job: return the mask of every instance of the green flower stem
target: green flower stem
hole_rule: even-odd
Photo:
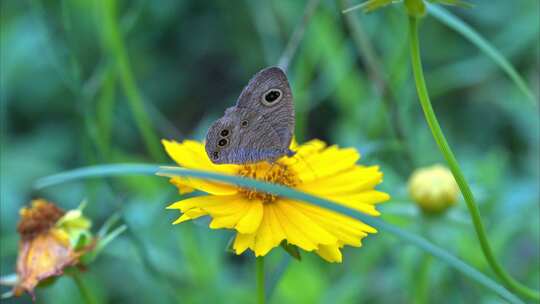
[[[417,304],[422,304],[429,303],[429,291],[430,283],[429,278],[430,270],[432,262],[433,257],[425,253],[420,256],[421,258],[419,265],[419,269],[417,274],[415,290],[415,294],[414,303]]]
[[[257,303],[260,304],[264,304],[265,302],[265,278],[264,261],[264,257],[260,256],[262,257],[256,257],[256,270],[257,292]]]
[[[96,302],[93,297],[91,293],[85,285],[77,269],[70,274],[70,275],[75,283],[83,300],[85,304],[95,304]]]
[[[414,294],[413,303],[418,304],[422,304],[429,303],[430,274],[433,257],[426,253],[422,253],[418,262],[418,272],[415,273],[413,277],[415,278]],[[421,220],[419,222],[419,229],[421,233],[427,240],[431,241],[430,232],[432,226],[432,222],[430,217],[422,212]]]
[[[479,210],[476,204],[471,190],[467,183],[455,157],[440,127],[432,107],[429,97],[424,78],[419,48],[418,29],[418,19],[414,17],[409,17],[409,38],[412,68],[415,79],[418,94],[425,117],[435,140],[440,150],[445,158],[466,202],[469,211],[483,252],[491,268],[503,283],[508,287],[521,295],[536,301],[540,300],[540,293],[523,285],[510,276],[497,261],[491,248],[481,219]]]

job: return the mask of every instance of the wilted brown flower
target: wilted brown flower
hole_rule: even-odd
[[[19,249],[16,273],[17,271],[18,281],[13,290],[14,295],[19,296],[26,292],[30,293],[34,298],[34,290],[37,285],[44,280],[53,277],[61,275],[66,267],[77,265],[81,256],[89,250],[91,246],[86,246],[77,251],[72,244],[68,231],[64,228],[57,225],[66,213],[55,205],[42,199],[32,200],[31,208],[24,208],[20,210],[20,214],[21,218],[17,228],[21,238],[19,245]]]

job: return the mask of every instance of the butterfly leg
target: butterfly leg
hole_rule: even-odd
[[[295,155],[296,153],[295,151],[288,149],[287,150],[286,156],[287,155],[289,157],[291,157]]]

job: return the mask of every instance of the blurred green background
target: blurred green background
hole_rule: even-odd
[[[168,163],[158,139],[202,139],[209,124],[231,106],[250,77],[263,67],[276,64],[290,36],[302,18],[307,1],[264,0],[226,1],[115,1],[99,0],[77,1],[3,0],[0,4],[1,205],[1,275],[14,272],[18,240],[16,229],[19,208],[37,196],[47,198],[65,209],[74,208],[85,198],[89,201],[86,211],[97,229],[114,212],[120,212],[129,230],[113,242],[82,276],[98,303],[251,303],[254,295],[254,260],[252,255],[233,256],[225,250],[231,231],[211,231],[204,221],[171,226],[178,213],[163,208],[179,198],[175,188],[159,177],[104,178],[64,184],[37,191],[32,189],[36,178],[83,166],[122,162]],[[493,278],[481,252],[463,200],[442,217],[424,218],[407,195],[407,179],[415,168],[444,162],[429,132],[418,102],[409,63],[406,17],[401,4],[370,14],[340,14],[349,1],[323,0],[315,11],[288,71],[295,98],[298,141],[320,138],[328,142],[360,149],[363,164],[379,164],[386,177],[380,188],[391,194],[393,199],[380,207],[383,219],[425,237]],[[539,153],[540,126],[538,108],[498,66],[467,39],[429,15],[421,24],[421,43],[428,87],[441,124],[475,193],[494,250],[503,264],[521,283],[540,288]],[[367,238],[362,249],[344,248],[344,264],[327,264],[313,254],[304,254],[302,262],[289,262],[270,302],[276,303],[411,303],[422,299],[419,281],[427,278],[429,303],[499,303],[502,299],[436,259],[426,268],[425,253],[384,232]],[[507,58],[538,97],[540,6],[538,0],[476,1],[475,9],[447,8],[478,31]],[[82,301],[74,282],[62,277],[53,286],[37,290],[37,303],[78,303]],[[283,250],[274,250],[267,259],[270,270],[282,267]],[[6,300],[6,304],[31,302],[30,297]]]

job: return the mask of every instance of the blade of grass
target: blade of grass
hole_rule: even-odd
[[[101,239],[107,235],[114,225],[119,221],[121,217],[119,213],[114,213],[109,217],[101,227],[98,232],[97,235],[97,237]]]
[[[278,55],[281,48],[281,43],[279,39],[279,25],[275,15],[271,7],[271,2],[267,1],[263,1],[259,2],[250,0],[245,0],[246,5],[249,9],[252,16],[254,28],[258,34],[261,46],[260,47],[266,63],[268,65],[274,64],[275,59]]]
[[[127,229],[127,225],[121,225],[105,235],[99,243],[98,247],[95,250],[97,255],[98,254],[108,245],[106,244],[108,244]]]
[[[278,62],[278,66],[282,68],[286,72],[291,61],[301,42],[305,32],[307,26],[309,22],[320,2],[320,0],[310,0],[305,7],[303,16],[301,22],[296,27],[287,44]]]
[[[40,29],[43,36],[43,45],[40,46],[41,52],[41,56],[45,56],[57,76],[72,93],[77,93],[78,87],[72,76],[72,72],[67,69],[65,64],[62,64],[60,59],[58,56],[59,52],[55,49],[55,45],[51,37],[50,28],[46,22],[47,18],[43,4],[38,0],[29,0],[30,8],[30,15],[35,23],[35,27]]]
[[[116,9],[116,1],[112,0],[102,1],[103,9],[103,33],[106,46],[116,64],[119,79],[134,117],[135,122],[143,138],[147,150],[154,159],[159,161],[164,160],[164,155],[161,149],[158,138],[152,126],[143,102],[143,98],[136,84],[135,78],[132,71],[119,27]]]
[[[234,184],[243,187],[251,188],[289,198],[310,203],[357,219],[380,230],[387,232],[423,250],[429,254],[439,259],[511,303],[523,303],[519,298],[484,274],[453,255],[444,249],[437,246],[425,239],[391,224],[386,223],[379,219],[363,214],[344,206],[336,204],[323,198],[318,197],[283,186],[246,178],[175,167],[158,167],[158,165],[134,164],[119,164],[115,165],[104,165],[81,168],[46,177],[38,180],[35,184],[36,189],[84,178],[131,174],[157,174],[164,176],[175,176],[199,178]]]
[[[106,159],[109,159],[111,150],[111,145],[113,122],[113,115],[115,103],[115,89],[117,80],[117,76],[114,69],[108,65],[105,75],[100,93],[97,102],[96,107],[98,135],[98,144],[99,148]]]
[[[151,175],[155,175],[159,169],[159,165],[133,164],[114,164],[112,165],[101,165],[85,167],[45,177],[37,180],[34,186],[36,189],[40,189],[58,184],[64,183],[69,181],[82,179],[84,178],[99,177],[122,176],[130,174]]]
[[[536,98],[526,83],[509,61],[492,45],[469,25],[442,7],[434,5],[428,5],[428,12],[437,19],[465,37],[475,45],[498,65],[511,79],[517,86],[527,97],[531,101],[536,105]]]

